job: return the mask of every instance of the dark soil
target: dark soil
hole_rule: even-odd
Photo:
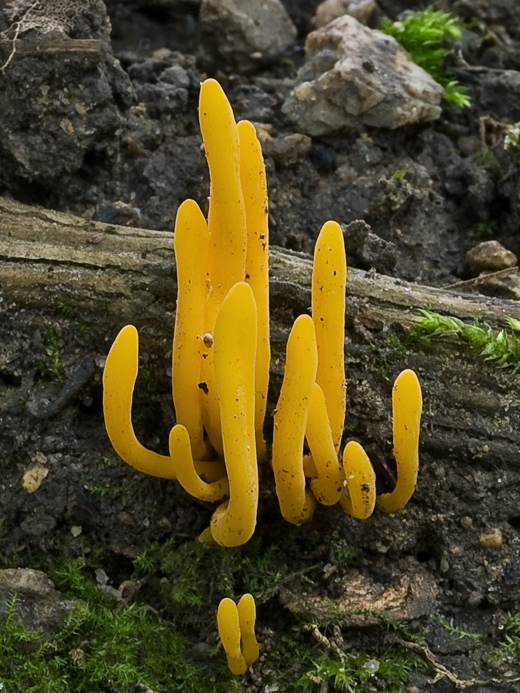
[[[318,0],[282,0],[299,31],[298,43],[281,61],[247,72],[212,57],[213,47],[200,39],[197,1],[106,2],[111,31],[102,2],[92,2],[70,31],[70,38],[99,40],[97,51],[36,54],[29,46],[50,37],[24,36],[24,47],[0,77],[0,195],[113,224],[170,231],[179,204],[189,196],[207,208],[208,176],[197,121],[198,89],[204,76],[216,77],[222,83],[237,117],[272,125],[280,138],[295,131],[280,110],[304,56],[303,45]],[[343,224],[362,219],[392,248],[395,277],[442,287],[470,278],[465,252],[482,240],[495,239],[520,256],[520,192],[518,159],[503,147],[505,127],[520,120],[520,5],[517,0],[440,0],[433,5],[457,13],[468,23],[453,73],[468,89],[473,105],[463,111],[446,106],[439,121],[391,131],[372,130],[313,139],[310,151],[290,158],[274,153],[267,160],[272,244],[311,253],[321,224],[331,218]],[[92,570],[102,566],[115,587],[135,574],[133,560],[147,546],[176,536],[179,545],[193,541],[208,524],[212,508],[189,500],[175,483],[141,476],[116,459],[104,431],[101,401],[101,373],[104,358],[119,325],[78,313],[68,305],[36,311],[0,302],[0,513],[2,565],[46,569],[63,556],[84,558]],[[347,597],[353,568],[388,589],[405,577],[418,580],[417,603],[403,605],[399,620],[424,638],[437,660],[460,679],[505,680],[502,691],[520,691],[519,683],[506,682],[520,674],[518,650],[491,662],[492,652],[503,643],[506,616],[520,611],[520,467],[496,460],[490,465],[471,450],[464,459],[423,457],[419,488],[405,512],[392,518],[378,514],[362,524],[338,510],[318,511],[311,527],[287,528],[274,502],[271,473],[266,469],[257,533],[263,551],[274,545],[282,548],[277,571],[285,576],[319,563],[320,568],[307,579],[295,577],[265,599],[259,609],[259,639],[277,639],[276,623],[325,623],[334,617],[322,611],[326,599],[340,602]],[[164,450],[173,414],[167,376],[170,323],[154,331],[154,355],[142,347],[143,373],[135,401],[136,428],[144,443]],[[350,350],[348,372],[356,368],[348,406],[361,433],[364,413],[380,405],[371,400],[370,373],[377,372],[377,344],[363,344],[359,337]],[[377,624],[353,622],[342,625],[349,651],[364,651],[375,657],[395,644]],[[408,691],[457,691],[453,676],[431,684],[434,669],[410,675]],[[274,690],[267,643],[266,656],[244,690]],[[38,463],[50,472],[37,491],[29,495],[20,482],[25,472]],[[381,13],[392,17],[421,4],[410,0],[380,0]],[[389,401],[383,405],[381,442],[366,447],[375,455],[388,451]],[[345,541],[356,550],[355,558],[342,561],[336,548]],[[217,594],[208,597],[208,630],[213,628]],[[181,82],[169,84],[159,77],[174,66]],[[479,634],[481,638],[459,637],[445,623]],[[377,253],[370,264],[383,273],[390,271]],[[0,32],[10,24],[0,2]],[[481,693],[497,689],[492,682],[471,688]],[[511,375],[511,389],[518,400],[518,376]],[[352,252],[351,265],[371,268]],[[209,635],[190,633],[193,647]],[[427,367],[427,357],[414,354],[417,365]],[[358,690],[387,690],[373,683]]]

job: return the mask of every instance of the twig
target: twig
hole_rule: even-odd
[[[494,278],[518,272],[518,266],[513,266],[515,267],[506,268],[493,272],[487,273],[471,279],[458,282],[443,287],[447,290],[451,290],[466,287],[477,286],[485,281],[490,278]]]
[[[520,677],[505,680],[495,678],[485,679],[460,679],[437,660],[427,645],[423,643],[412,642],[397,638],[396,642],[402,646],[420,653],[424,655],[436,673],[434,678],[429,681],[434,684],[443,678],[446,678],[455,685],[458,689],[463,690],[477,685],[481,686],[485,686],[493,684],[498,685],[514,683],[520,681]]]

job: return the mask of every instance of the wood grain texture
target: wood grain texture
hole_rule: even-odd
[[[520,399],[519,376],[510,369],[501,369],[485,361],[456,339],[441,340],[426,351],[414,345],[399,351],[388,337],[411,327],[417,308],[426,307],[467,320],[477,317],[498,330],[507,315],[520,319],[520,306],[517,302],[470,295],[420,285],[352,268],[348,271],[347,327],[346,342],[349,415],[356,424],[355,437],[373,441],[387,459],[391,438],[391,383],[399,371],[406,367],[415,368],[422,385],[425,399],[421,448],[431,459],[461,457],[483,464],[518,466],[520,439]],[[176,291],[172,233],[106,225],[0,198],[0,295],[3,306],[48,311],[64,301],[107,325],[113,333],[128,322],[148,329],[148,335],[168,335],[172,325]],[[278,394],[288,332],[296,315],[309,311],[312,260],[309,256],[271,247],[270,272],[272,362],[271,366],[271,408]]]

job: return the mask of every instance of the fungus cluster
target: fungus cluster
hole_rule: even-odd
[[[242,675],[259,658],[259,648],[254,629],[256,617],[256,610],[254,598],[251,594],[244,594],[236,605],[230,598],[225,598],[220,602],[217,613],[217,622],[220,638],[226,654],[229,670],[236,675]]]
[[[177,480],[187,492],[199,500],[222,502],[213,514],[209,533],[218,544],[231,547],[246,543],[255,530],[258,499],[258,463],[267,459],[263,430],[266,407],[270,357],[269,332],[267,191],[264,162],[254,127],[248,120],[236,123],[228,100],[216,80],[206,80],[201,86],[199,118],[211,179],[208,221],[194,200],[187,200],[178,208],[174,238],[178,283],[177,313],[173,339],[172,384],[176,421],[169,438],[169,455],[160,455],[143,447],[136,438],[131,421],[132,396],[138,368],[138,334],[131,324],[120,331],[108,355],[104,375],[104,409],[107,432],[116,451],[128,464],[147,474]],[[284,378],[274,417],[272,464],[278,498],[283,518],[297,525],[311,518],[317,501],[327,506],[340,504],[346,512],[362,520],[370,516],[376,506],[391,514],[404,506],[412,495],[417,480],[421,393],[415,372],[406,369],[398,376],[393,389],[393,434],[398,483],[393,491],[376,499],[375,474],[363,447],[355,441],[348,442],[339,461],[346,407],[344,356],[346,259],[341,227],[331,220],[322,227],[315,249],[312,283],[312,317],[302,314],[295,322],[288,340]],[[242,661],[226,649],[236,670],[244,666]]]

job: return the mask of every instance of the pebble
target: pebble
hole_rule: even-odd
[[[199,20],[205,44],[204,48],[210,53],[215,52],[222,58],[235,64],[239,63],[242,68],[272,61],[286,51],[296,41],[297,31],[280,0],[203,0],[200,9]]]
[[[481,545],[485,547],[497,548],[501,546],[503,542],[503,536],[502,531],[498,528],[494,528],[488,533],[481,533],[479,540]]]
[[[466,260],[473,276],[477,276],[484,271],[497,271],[513,267],[517,265],[518,260],[515,254],[505,248],[502,244],[495,240],[491,240],[477,244],[466,253]]]
[[[344,15],[311,33],[306,40],[306,59],[297,76],[296,85],[283,105],[283,112],[304,132],[314,137],[345,129],[363,131],[369,126],[393,129],[412,123],[434,120],[440,117],[441,111],[440,103],[445,91],[429,74],[412,61],[394,38],[365,26],[349,15]]]

